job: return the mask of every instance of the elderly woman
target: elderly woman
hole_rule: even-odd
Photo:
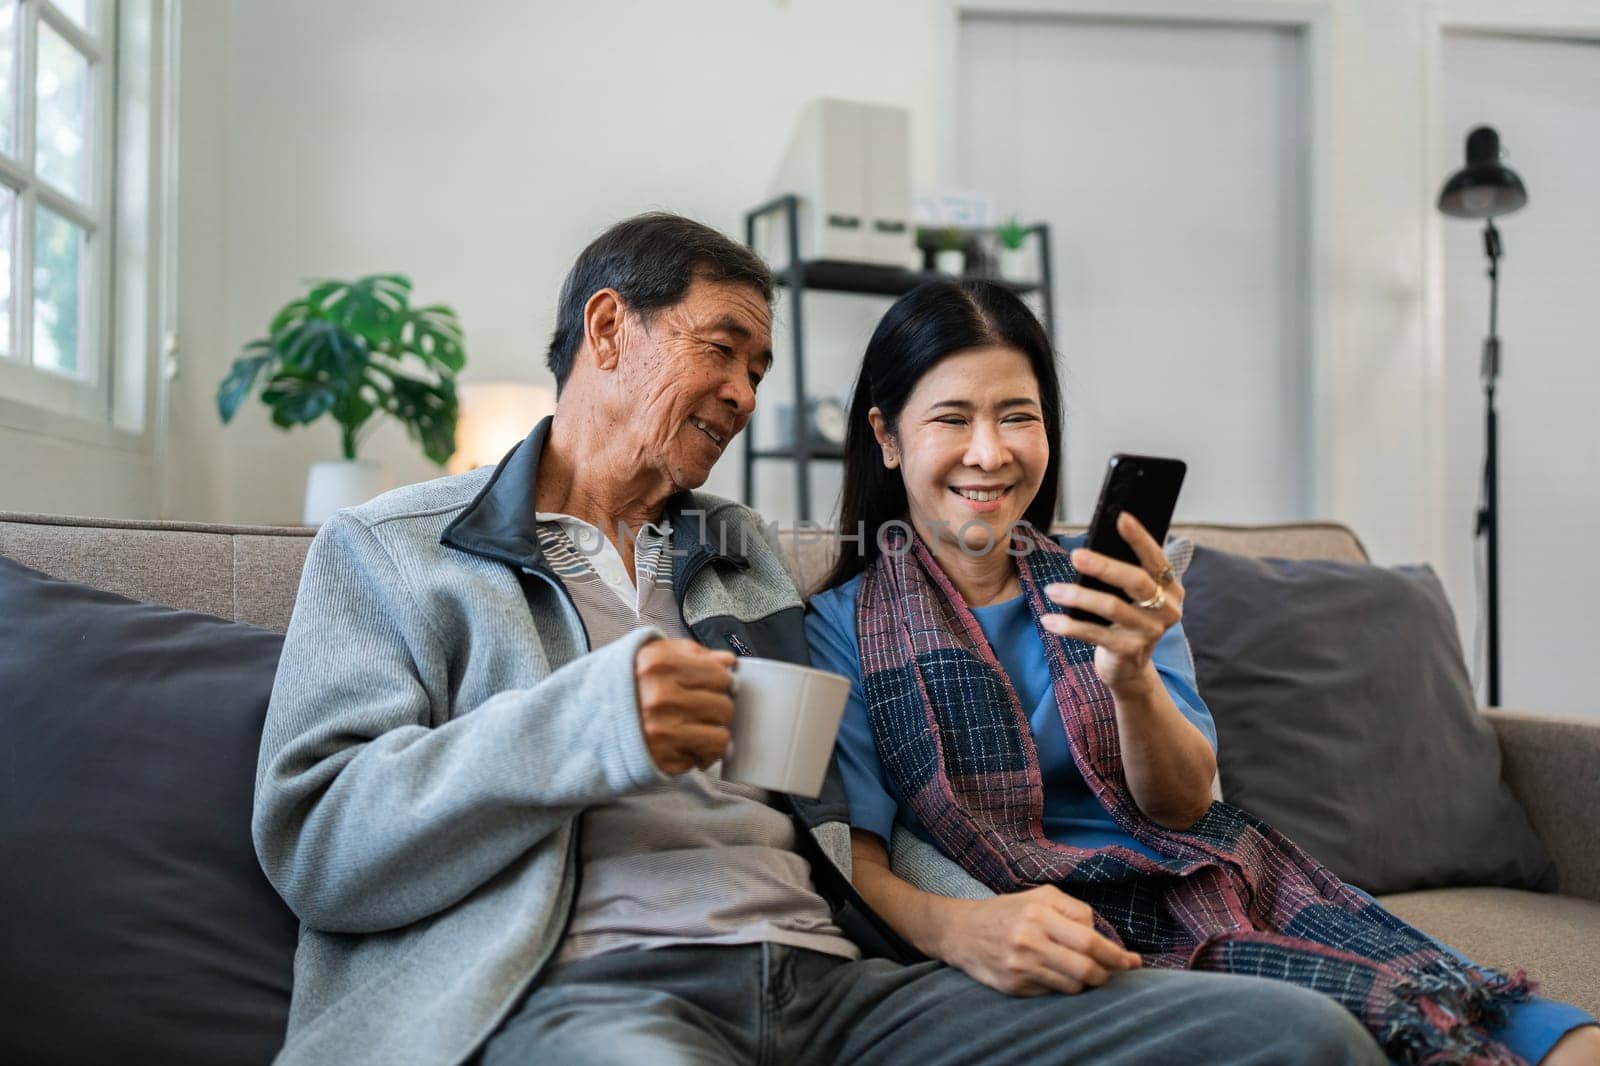
[[[1335,998],[1362,1022],[1392,1058],[1411,1061],[1600,1063],[1600,1030],[1577,1008],[1529,997],[1527,980],[1479,968],[1398,920],[1259,820],[1212,799],[1216,733],[1196,686],[1180,623],[1185,590],[1158,545],[1130,514],[1117,523],[1142,565],[1130,566],[1045,534],[1055,506],[1061,431],[1060,392],[1049,343],[1028,309],[1005,289],[985,282],[936,282],[911,292],[890,309],[868,345],[849,417],[841,519],[847,533],[865,532],[860,553],[843,553],[806,623],[814,662],[855,682],[837,748],[850,802],[857,886],[872,907],[914,946],[999,990],[1018,995],[1086,993],[1141,965],[1273,977]],[[922,891],[891,870],[887,844],[898,821],[996,893],[988,899],[954,899]],[[1079,572],[1124,590],[1131,602],[1079,586]],[[1061,610],[1081,606],[1108,624],[1074,621]],[[1207,1022],[1172,1016],[1173,1026]]]

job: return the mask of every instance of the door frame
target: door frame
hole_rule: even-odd
[[[943,187],[960,187],[962,174],[959,88],[961,27],[963,20],[1022,16],[1066,21],[1140,23],[1289,29],[1301,35],[1305,58],[1301,89],[1308,135],[1300,165],[1304,176],[1307,231],[1304,253],[1304,337],[1300,395],[1294,398],[1299,410],[1300,488],[1296,502],[1301,517],[1310,518],[1333,512],[1333,401],[1337,394],[1333,373],[1331,228],[1332,208],[1327,162],[1333,139],[1331,76],[1332,15],[1329,0],[944,0],[938,43],[938,119],[935,125],[937,175]]]
[[[1433,206],[1441,184],[1461,163],[1459,142],[1448,148],[1443,141],[1443,53],[1447,35],[1468,34],[1489,37],[1533,37],[1600,44],[1600,9],[1563,0],[1524,0],[1517,11],[1507,11],[1503,3],[1481,0],[1453,0],[1423,5],[1423,146],[1433,184],[1422,190],[1425,246],[1423,272],[1425,393],[1428,403],[1425,467],[1433,475],[1425,481],[1432,499],[1428,512],[1434,518],[1428,533],[1429,558],[1443,560],[1447,541],[1466,529],[1467,515],[1446,515],[1446,477],[1450,473],[1445,444],[1449,411],[1445,383],[1447,361],[1454,359],[1476,359],[1478,354],[1446,351],[1445,266],[1445,219]]]

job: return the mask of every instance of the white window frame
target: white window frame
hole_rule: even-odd
[[[14,156],[0,152],[0,180],[16,191],[12,239],[14,281],[11,304],[11,335],[0,358],[0,394],[47,410],[102,422],[109,421],[114,367],[110,358],[109,325],[112,320],[111,265],[115,240],[112,212],[116,163],[117,0],[87,0],[92,30],[85,30],[48,0],[20,0],[15,84],[16,114]],[[41,21],[89,60],[88,193],[81,201],[46,181],[36,171],[36,102],[34,98]],[[40,205],[81,227],[87,235],[87,259],[80,263],[78,374],[71,375],[33,365],[33,272],[36,218]]]

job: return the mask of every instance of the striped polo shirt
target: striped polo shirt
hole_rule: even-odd
[[[579,824],[580,874],[578,895],[556,964],[611,952],[693,944],[743,944],[767,941],[857,959],[860,950],[832,923],[828,906],[812,886],[809,863],[795,851],[795,825],[789,816],[771,806],[767,790],[722,780],[718,763],[706,771],[692,770],[660,785],[585,810]],[[635,581],[628,575],[617,550],[595,527],[572,516],[539,512],[535,529],[547,562],[574,601],[593,650],[647,624],[674,638],[692,638],[673,595],[671,554],[666,524],[645,526],[635,537]]]

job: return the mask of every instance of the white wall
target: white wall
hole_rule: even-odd
[[[577,249],[611,220],[657,205],[687,212],[737,234],[743,208],[763,196],[802,102],[823,93],[911,107],[914,178],[921,184],[951,178],[956,7],[946,0],[686,0],[680,3],[532,4],[510,1],[354,0],[216,1],[185,6],[182,372],[174,386],[172,452],[162,510],[171,517],[277,522],[297,515],[305,464],[335,452],[332,426],[280,435],[255,408],[226,431],[216,425],[211,396],[230,359],[307,276],[396,268],[414,275],[420,296],[457,305],[467,323],[472,376],[544,376],[539,367],[559,282]],[[1379,561],[1440,560],[1461,526],[1446,504],[1455,470],[1446,457],[1446,422],[1457,415],[1445,388],[1441,235],[1431,202],[1448,162],[1437,153],[1441,19],[1600,30],[1600,10],[1568,0],[1133,0],[977,2],[972,8],[1254,18],[1316,19],[1311,109],[1324,163],[1313,171],[1315,334],[1325,349],[1314,373],[1318,439],[1312,509],[1355,526]],[[839,361],[863,340],[882,304],[835,296],[843,317],[830,346]],[[393,432],[372,449],[412,478],[431,471]],[[760,505],[781,517],[788,495],[786,471],[767,470]],[[732,494],[738,486],[737,460],[730,456],[709,487]],[[764,403],[783,393],[780,365]]]
[[[218,427],[210,398],[228,363],[308,277],[393,269],[412,274],[419,298],[453,304],[465,319],[471,377],[548,380],[542,364],[560,283],[575,254],[608,223],[644,209],[670,207],[737,234],[744,209],[763,199],[797,113],[806,100],[826,93],[911,107],[916,170],[931,171],[936,21],[919,0],[883,2],[532,4],[511,1],[446,4],[415,0],[289,0],[279,3],[190,3],[186,9],[184,229],[186,289],[181,293],[182,366],[173,408],[182,412],[167,508],[172,516],[254,522],[296,520],[306,464],[338,454],[332,425],[282,435],[254,402],[227,428]],[[376,436],[371,450],[410,480],[431,476],[430,464],[393,428]],[[738,458],[730,453],[708,488],[730,495],[739,490]],[[775,378],[763,393],[780,394],[787,382]]]
[[[235,518],[225,508],[224,477],[247,477],[245,469],[229,470],[231,457],[223,452],[213,395],[230,354],[224,317],[227,288],[225,264],[229,229],[226,149],[230,101],[226,79],[229,58],[220,42],[226,41],[229,15],[227,4],[183,3],[180,20],[178,171],[179,203],[176,311],[178,351],[174,357],[175,377],[166,385],[167,445],[159,486],[160,517],[199,521]]]
[[[32,430],[0,425],[0,510],[126,518],[147,518],[156,515],[157,485],[156,463],[148,450],[89,443]]]
[[[291,1],[279,4],[191,3],[185,9],[182,373],[173,393],[175,455],[163,509],[176,516],[264,522],[294,517],[305,463],[335,451],[332,426],[279,434],[254,406],[223,433],[209,400],[229,360],[307,276],[399,268],[415,276],[420,297],[456,304],[467,322],[472,376],[536,375],[558,284],[575,251],[609,221],[648,207],[672,207],[737,233],[742,208],[763,196],[801,103],[821,93],[901,104],[913,110],[913,177],[937,182],[955,119],[948,106],[953,6],[934,0],[860,4],[839,0],[558,5],[485,0],[448,6],[416,0]],[[1323,80],[1328,167],[1314,176],[1327,237],[1316,255],[1328,356],[1318,373],[1323,442],[1312,509],[1353,523],[1380,559],[1413,559],[1438,554],[1442,498],[1430,490],[1440,431],[1437,370],[1428,342],[1424,292],[1431,160],[1418,144],[1428,120],[1429,52],[1421,0],[1173,2],[1155,7],[1326,13]],[[376,438],[373,451],[410,479],[431,473],[397,431]],[[836,353],[863,339],[882,304],[833,298],[847,308]],[[731,493],[739,482],[731,459],[710,487]],[[787,488],[761,500],[781,512]]]
[[[1302,33],[1285,27],[990,16],[963,20],[960,42],[960,120],[965,184],[993,192],[1002,211],[1051,223],[1057,343],[1063,368],[1068,518],[1086,521],[1095,505],[1107,457],[1115,451],[1181,456],[1189,463],[1177,520],[1280,521],[1311,517],[1306,391],[1311,363],[1305,296],[1309,218],[1303,158],[1312,123],[1302,103],[1307,57]]]
[[[1600,524],[1600,436],[1594,413],[1600,397],[1600,259],[1600,214],[1592,204],[1600,165],[1600,43],[1452,33],[1443,50],[1441,152],[1460,166],[1464,133],[1477,124],[1498,128],[1508,160],[1530,190],[1529,206],[1496,222],[1503,240],[1499,329],[1503,354],[1499,385],[1502,698],[1508,704],[1576,714],[1600,714],[1600,670],[1591,654],[1596,627],[1587,590],[1600,587],[1600,555],[1592,545]],[[1490,301],[1481,223],[1452,220],[1444,224],[1445,292],[1444,376],[1447,411],[1444,472],[1449,494],[1447,551],[1442,558],[1470,660],[1480,623],[1470,532],[1478,503],[1483,447],[1483,404],[1478,368]]]

